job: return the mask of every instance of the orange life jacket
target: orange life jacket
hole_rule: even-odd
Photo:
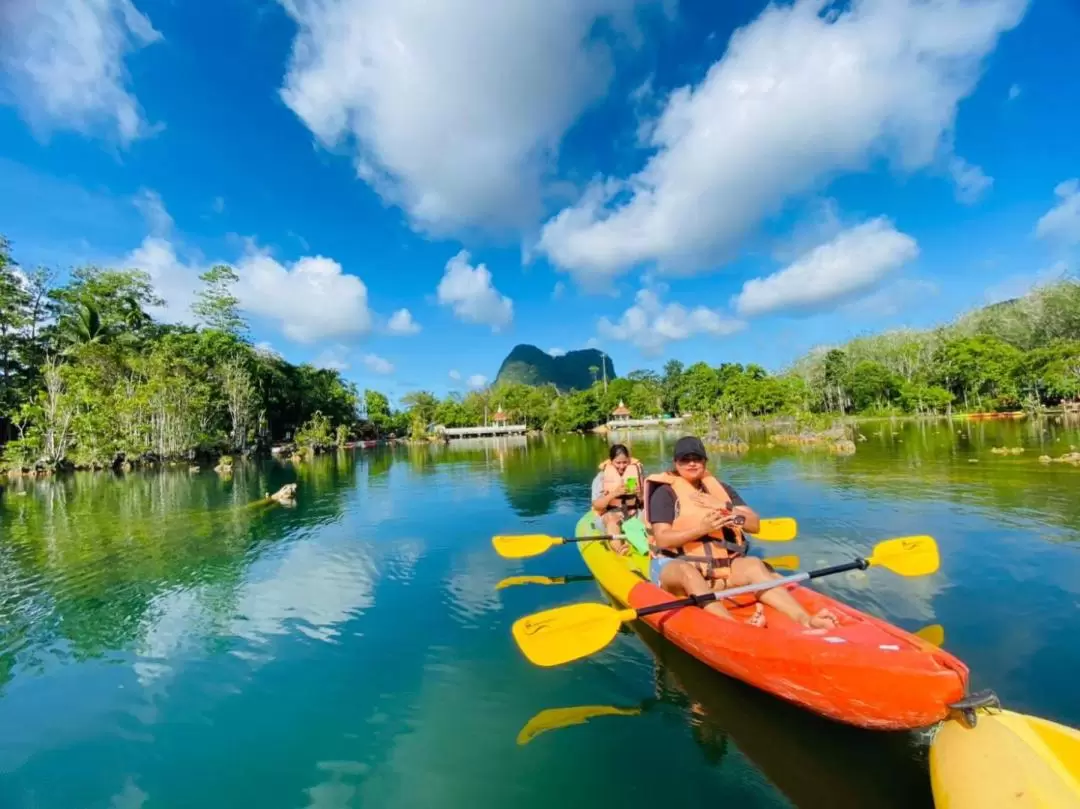
[[[620,498],[622,505],[611,505],[608,510],[613,510],[636,504],[640,496],[641,487],[645,477],[642,463],[636,458],[631,457],[630,461],[624,472],[620,475],[611,460],[605,460],[598,466],[603,474],[603,491],[609,492],[619,488],[625,483],[627,478],[633,477],[637,479],[638,493],[634,494],[624,495]]]
[[[725,578],[729,572],[731,560],[747,553],[747,543],[742,530],[734,526],[686,543],[678,549],[662,549],[656,546],[651,531],[653,522],[649,507],[651,495],[659,485],[670,484],[675,496],[675,517],[671,527],[677,530],[691,529],[699,525],[706,514],[716,507],[705,501],[709,495],[730,511],[732,504],[729,496],[715,476],[707,475],[701,481],[704,492],[678,475],[667,473],[649,475],[644,486],[644,521],[649,531],[654,554],[678,557],[682,561],[691,562],[706,579]]]

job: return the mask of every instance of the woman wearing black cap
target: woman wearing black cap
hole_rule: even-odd
[[[645,522],[651,529],[650,573],[654,584],[677,596],[700,595],[723,589],[768,581],[777,576],[759,559],[746,555],[747,546],[743,532],[754,533],[760,529],[760,519],[731,486],[718,480],[708,472],[706,448],[698,437],[686,436],[677,440],[673,454],[674,466],[669,472],[648,477],[645,486]],[[764,627],[765,619],[761,604],[767,604],[807,627],[825,629],[836,626],[836,617],[826,609],[812,616],[782,587],[760,592],[756,613],[749,623]],[[722,618],[733,620],[721,602],[712,602],[703,608]]]

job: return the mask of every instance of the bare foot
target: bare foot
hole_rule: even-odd
[[[622,556],[628,555],[629,551],[628,543],[622,540],[612,539],[610,543],[611,548],[618,554]]]
[[[816,629],[833,629],[839,625],[838,618],[829,609],[822,609],[808,620],[807,626]]]
[[[754,615],[747,619],[746,623],[749,625],[761,628],[767,628],[767,620],[765,615],[763,605],[760,603],[756,603]]]

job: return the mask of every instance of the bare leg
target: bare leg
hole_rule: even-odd
[[[804,626],[815,628],[829,629],[838,625],[837,617],[827,610],[822,610],[812,617],[784,587],[777,587],[758,594],[758,600],[776,609]],[[732,562],[729,586],[733,587],[761,583],[781,577],[768,569],[760,559],[753,557],[743,557]]]
[[[666,565],[661,572],[660,579],[661,586],[664,590],[677,596],[702,595],[712,592],[712,587],[698,571],[695,567],[688,563],[675,561]],[[719,601],[714,601],[703,606],[705,610],[725,620],[734,620],[725,607]]]
[[[618,513],[614,512],[607,512],[602,517],[602,521],[605,529],[605,533],[609,536],[614,536],[621,533],[621,526]],[[626,555],[629,551],[628,543],[624,540],[618,539],[609,540],[610,547],[621,555]]]

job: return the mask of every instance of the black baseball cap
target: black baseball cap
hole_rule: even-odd
[[[694,436],[685,436],[677,440],[674,448],[673,459],[677,461],[684,457],[691,455],[697,455],[706,461],[708,457],[703,442],[698,438]]]

